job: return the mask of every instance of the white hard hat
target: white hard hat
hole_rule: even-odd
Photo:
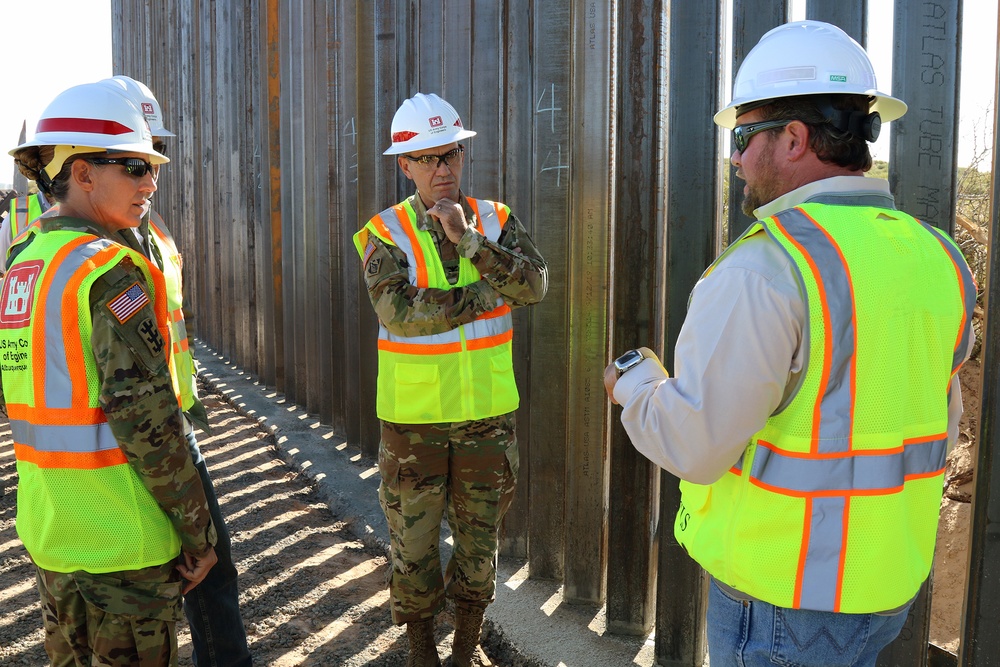
[[[895,120],[906,112],[907,107],[904,102],[878,91],[873,67],[865,50],[839,27],[819,21],[805,20],[784,24],[767,32],[746,56],[735,78],[732,101],[713,117],[716,124],[731,129],[736,125],[737,107],[776,98],[823,94],[858,94],[873,98],[869,111],[879,113],[883,122]]]
[[[163,126],[161,107],[150,89],[143,83],[125,75],[116,75],[110,78],[102,80],[98,83],[118,88],[138,106],[143,113],[153,136],[177,136]]]
[[[419,93],[404,101],[395,114],[391,126],[392,144],[383,154],[394,155],[446,145],[476,135],[474,131],[464,129],[460,117],[453,106],[435,94]]]
[[[135,152],[147,154],[152,165],[166,163],[170,159],[153,149],[150,129],[141,111],[123,92],[118,92],[98,82],[73,86],[59,94],[43,111],[39,118],[33,138],[11,150],[9,154],[13,156],[21,149],[36,146],[56,146],[56,155],[44,169],[51,179],[57,175],[68,157],[75,154],[106,151]]]

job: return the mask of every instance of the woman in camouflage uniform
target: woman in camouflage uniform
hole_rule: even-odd
[[[155,190],[156,168],[168,159],[154,150],[143,113],[124,96],[94,83],[64,90],[43,112],[34,139],[10,151],[24,175],[43,182],[59,205],[58,215],[38,218],[11,249],[8,271],[0,298],[1,393],[10,420],[19,476],[17,530],[37,569],[47,652],[53,664],[177,665],[176,621],[181,617],[181,594],[201,581],[216,560],[213,546],[216,538],[202,485],[189,453],[178,400],[171,379],[163,274],[140,254],[115,241],[120,230],[138,225]]]

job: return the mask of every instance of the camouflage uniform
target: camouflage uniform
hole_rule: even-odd
[[[514,413],[471,421],[425,424],[400,424],[383,421],[378,463],[381,476],[379,495],[389,528],[392,563],[389,586],[393,622],[402,624],[429,618],[443,609],[446,596],[465,606],[484,608],[494,599],[499,526],[513,498],[518,469]],[[418,194],[409,199],[416,214],[418,227],[432,233],[450,285],[457,282],[460,255],[470,259],[483,278],[463,288],[447,290],[414,287],[409,281],[405,253],[370,234],[364,257],[364,275],[369,295],[381,323],[394,335],[417,336],[449,331],[494,309],[499,296],[512,308],[540,302],[547,288],[547,265],[517,218],[511,214],[497,242],[468,232],[457,245],[449,241],[440,223],[428,214]],[[454,550],[443,576],[438,551],[440,523],[446,512],[454,538]],[[467,221],[473,219],[473,213],[463,195],[462,201]]]
[[[199,475],[192,462],[183,430],[182,416],[171,381],[162,338],[139,330],[143,321],[156,319],[151,302],[121,325],[111,313],[107,304],[136,282],[145,285],[145,276],[127,257],[95,282],[90,297],[93,326],[91,345],[101,379],[100,401],[110,428],[133,469],[169,519],[180,537],[182,551],[198,558],[207,554],[217,540]],[[73,664],[74,658],[82,663],[119,664],[177,664],[175,625],[181,614],[181,582],[172,561],[162,565],[131,572],[92,574],[84,572],[59,573],[38,569],[38,584],[43,603],[47,650],[53,665]],[[107,238],[103,229],[79,219],[54,217],[42,219],[41,230],[70,229]],[[12,248],[9,266],[30,239]],[[156,662],[140,662],[140,653],[160,655]],[[105,625],[111,631],[91,645],[91,633],[102,634]],[[103,617],[102,633],[92,623]],[[103,647],[113,650],[112,654],[101,654]]]
[[[46,650],[54,667],[77,665],[78,658],[90,664],[89,656],[101,656],[101,665],[126,667],[131,665],[150,666],[177,664],[176,622],[180,617],[179,600],[182,583],[172,561],[160,566],[131,571],[105,574],[92,574],[84,572],[61,573],[38,569],[36,573],[37,584],[41,597]]]

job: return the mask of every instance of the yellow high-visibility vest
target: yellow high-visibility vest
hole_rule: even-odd
[[[681,482],[682,504],[675,521],[675,538],[714,578],[746,594],[781,607],[850,613],[872,613],[896,609],[912,599],[929,573],[932,562],[947,449],[948,404],[951,382],[967,348],[976,296],[975,281],[957,246],[945,235],[899,211],[860,206],[836,206],[812,203],[791,209],[753,225],[742,238],[765,232],[787,253],[799,271],[805,291],[808,322],[808,358],[799,389],[787,407],[772,416],[751,439],[739,462],[711,486]]]
[[[10,208],[11,238],[16,238],[29,224],[43,213],[37,194],[31,194],[26,196],[20,196],[11,201]]]
[[[402,336],[390,333],[380,322],[378,346],[377,414],[380,419],[396,423],[438,423],[482,419],[510,412],[518,408],[519,398],[513,372],[512,351],[512,318],[510,308],[498,297],[496,308],[465,324],[443,333],[415,336]],[[449,284],[432,236],[417,228],[415,211],[407,200],[372,218],[354,237],[359,256],[363,254],[369,232],[389,245],[395,245],[407,255],[410,283],[421,288],[454,289],[476,282],[481,276],[470,260],[460,257],[458,281],[455,285]],[[469,198],[469,203],[474,212],[473,223],[483,235],[492,240],[497,240],[509,216],[509,208],[505,204]]]
[[[156,245],[164,262],[163,272],[165,281],[170,329],[170,341],[172,348],[172,364],[171,371],[175,392],[181,396],[182,407],[186,412],[194,405],[198,397],[194,363],[183,313],[182,259],[172,236],[167,229],[162,219],[155,211],[151,211],[149,219],[149,232],[150,242]]]
[[[101,384],[90,342],[93,328],[89,293],[95,281],[128,256],[147,278],[119,297],[136,304],[148,298],[153,304],[161,337],[168,338],[166,304],[162,274],[139,253],[97,236],[70,230],[55,230],[37,234],[7,272],[0,298],[0,342],[3,383],[19,476],[16,529],[33,561],[41,568],[59,572],[85,571],[95,573],[137,569],[169,562],[180,553],[180,540],[169,519],[140,480],[117,443],[99,402]]]

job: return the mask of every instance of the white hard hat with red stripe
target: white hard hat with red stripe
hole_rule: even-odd
[[[74,154],[98,152],[134,152],[146,154],[152,164],[167,163],[170,159],[153,149],[151,132],[142,112],[123,92],[116,91],[100,83],[89,83],[72,87],[59,94],[41,113],[33,138],[8,152],[13,156],[21,149],[34,146],[56,146],[55,156],[44,169],[51,179],[58,174],[67,158]]]
[[[152,136],[167,136],[172,137],[176,135],[165,128],[162,121],[163,116],[160,105],[150,89],[144,83],[124,75],[116,75],[110,78],[101,80],[100,83],[122,91],[139,107],[149,125]]]
[[[883,122],[895,120],[906,112],[907,107],[904,102],[877,90],[874,69],[864,48],[837,26],[820,21],[805,20],[783,24],[767,32],[746,56],[735,78],[732,101],[714,116],[715,123],[731,130],[735,125],[740,106],[748,109],[767,100],[794,96],[844,94],[869,96],[870,111],[879,113]]]
[[[476,132],[465,129],[455,108],[436,94],[419,93],[404,101],[395,114],[391,125],[392,145],[383,153],[387,155],[396,155],[450,144],[476,135]]]

